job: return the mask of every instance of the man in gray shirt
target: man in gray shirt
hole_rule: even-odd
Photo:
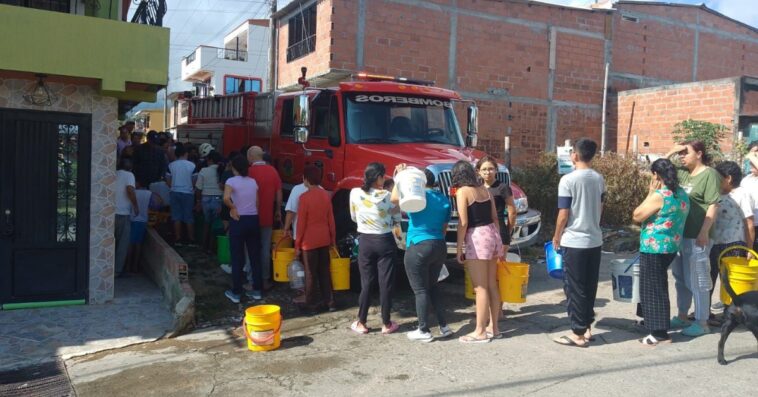
[[[597,150],[597,143],[589,139],[581,138],[574,144],[571,154],[571,158],[576,170],[561,178],[558,190],[558,214],[553,242],[554,247],[563,249],[564,279],[564,289],[568,302],[568,311],[572,332],[553,340],[557,343],[568,346],[587,347],[592,339],[590,326],[594,321],[594,306],[597,289],[599,268],[601,258],[602,232],[600,228],[600,220],[602,212],[602,203],[605,192],[605,183],[603,177],[591,167],[590,163]]]

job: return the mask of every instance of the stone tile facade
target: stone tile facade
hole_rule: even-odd
[[[89,278],[89,304],[100,304],[112,300],[114,295],[114,256],[115,244],[113,234],[115,196],[114,192],[116,161],[116,130],[118,126],[117,113],[117,102],[115,98],[101,96],[93,87],[80,85],[53,83],[48,83],[49,88],[60,98],[51,106],[34,106],[26,104],[23,99],[23,94],[31,90],[37,81],[14,79],[0,79],[0,107],[46,111],[55,111],[75,113],[87,113],[92,115],[91,191],[90,205]]]

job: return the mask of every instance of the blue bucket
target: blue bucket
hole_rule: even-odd
[[[562,280],[564,277],[562,255],[554,249],[552,241],[550,241],[545,243],[545,248],[547,271],[551,278],[560,279]]]

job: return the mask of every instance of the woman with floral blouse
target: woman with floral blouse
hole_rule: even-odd
[[[641,313],[644,320],[644,325],[651,333],[639,341],[648,347],[671,341],[668,332],[670,325],[670,304],[668,290],[667,270],[679,251],[685,224],[690,207],[688,195],[679,185],[676,167],[667,159],[658,159],[651,166],[652,175],[648,197],[634,210],[633,220],[642,225],[640,237],[640,283]]]

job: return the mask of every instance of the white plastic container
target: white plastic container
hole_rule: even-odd
[[[398,189],[399,197],[399,203],[401,210],[407,213],[411,213],[418,212],[424,209],[426,205],[425,189],[426,183],[426,177],[424,172],[414,167],[408,167],[395,176],[395,181]]]
[[[611,261],[611,274],[613,290],[613,298],[617,301],[631,303],[640,303],[640,267],[638,258],[632,259],[616,259]]]

